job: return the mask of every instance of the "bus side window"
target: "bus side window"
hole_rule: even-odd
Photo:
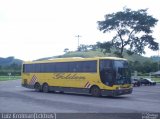
[[[97,62],[95,61],[87,61],[83,63],[83,72],[97,72]]]
[[[30,68],[30,64],[25,64],[24,68],[24,72],[27,73],[31,73]]]
[[[60,62],[62,63],[58,63],[54,64],[56,65],[56,72],[68,72],[68,63],[66,62]]]
[[[22,72],[25,73],[26,71],[26,65],[24,63],[23,66]]]
[[[69,72],[83,72],[82,69],[83,69],[82,62],[70,62],[69,65]]]

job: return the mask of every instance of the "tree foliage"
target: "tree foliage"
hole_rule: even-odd
[[[78,51],[82,52],[86,52],[90,50],[95,51],[98,49],[97,43],[96,45],[87,45],[81,44],[78,49]]]
[[[103,33],[114,31],[115,35],[111,41],[103,43],[105,45],[106,43],[106,47],[101,44],[102,47],[99,48],[106,49],[106,51],[109,51],[107,45],[110,47],[114,47],[118,50],[116,51],[122,58],[123,54],[124,48],[128,48],[127,51],[128,54],[132,54],[134,53],[141,54],[145,54],[145,53],[144,49],[147,45],[149,49],[153,50],[157,50],[159,49],[158,44],[152,36],[153,31],[152,29],[156,24],[158,20],[147,14],[147,9],[141,9],[136,11],[132,11],[132,10],[128,8],[124,8],[123,11],[121,11],[114,13],[105,15],[105,20],[96,22],[98,23],[98,27],[100,31],[103,31]]]
[[[141,63],[138,61],[133,61],[135,62],[129,61],[129,65],[132,72],[137,71],[141,73],[145,73],[156,72],[158,69],[158,62],[153,62],[147,61],[143,63]]]
[[[78,48],[78,51],[84,52],[88,50],[88,45],[81,44]]]
[[[21,73],[21,64],[12,63],[12,64],[4,66],[1,66],[0,64],[0,76],[4,76],[9,74],[7,73],[10,73],[15,76],[16,75],[20,75]]]
[[[97,47],[100,48],[101,48],[101,50],[104,54],[107,53],[111,53],[111,49],[112,43],[110,42],[105,42],[103,43],[97,42]]]
[[[68,53],[69,51],[68,47],[67,49],[66,47],[64,50],[65,53]]]

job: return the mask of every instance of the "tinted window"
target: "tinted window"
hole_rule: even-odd
[[[97,65],[96,61],[85,61],[87,62],[83,62],[83,72],[96,72],[97,70]]]
[[[68,72],[80,72],[80,68],[81,64],[80,62],[70,62],[69,64],[69,68]]]
[[[67,72],[69,70],[68,65],[69,63],[62,62],[60,63],[54,63],[56,69],[55,72]]]
[[[106,69],[110,69],[113,68],[113,60],[100,60],[100,70]]]
[[[97,61],[85,61],[81,62],[73,62],[69,63],[69,72],[97,72]]]
[[[81,61],[77,62],[65,62],[49,63],[41,63],[31,64],[27,64],[23,65],[23,68],[24,72],[28,73],[32,73],[47,72],[45,73],[50,72],[97,72],[97,61]]]

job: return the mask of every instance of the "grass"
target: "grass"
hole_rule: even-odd
[[[21,79],[21,76],[0,76],[0,81],[15,80],[20,79]]]
[[[160,77],[156,77],[158,78],[151,78],[158,83],[160,83]]]
[[[85,58],[90,57],[109,57],[107,56],[115,57],[115,54],[113,53],[107,53],[105,54],[100,51],[101,50],[96,50],[94,51],[91,50],[82,52],[78,51],[73,51],[63,54],[65,55],[56,56],[60,58],[71,57],[81,57]],[[151,61],[151,59],[147,57],[144,57],[140,55],[135,54],[131,55],[128,55],[125,50],[124,54],[124,58],[128,59],[128,61],[134,61],[132,62],[136,61],[140,61],[138,62],[143,63],[147,61]]]

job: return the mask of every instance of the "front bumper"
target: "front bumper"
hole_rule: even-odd
[[[112,90],[101,90],[101,94],[105,96],[116,96],[128,94],[131,94],[133,89],[131,87],[130,89],[126,89]]]

